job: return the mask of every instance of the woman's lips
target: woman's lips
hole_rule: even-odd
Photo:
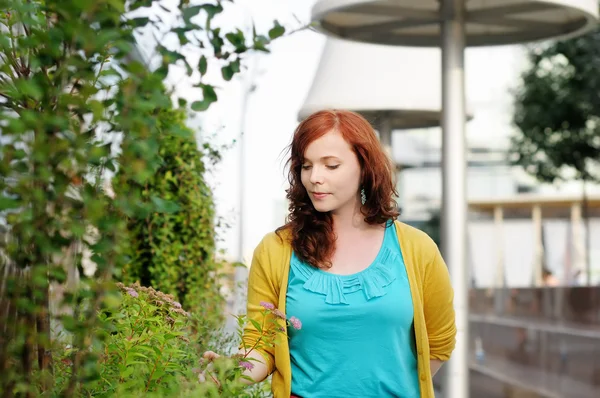
[[[313,192],[312,194],[315,199],[323,199],[328,195],[330,194],[326,193],[317,193]]]

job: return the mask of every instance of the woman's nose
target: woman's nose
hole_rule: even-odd
[[[310,182],[313,184],[321,184],[322,182],[322,173],[319,167],[312,166],[310,177]]]

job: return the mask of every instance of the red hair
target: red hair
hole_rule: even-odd
[[[301,122],[295,130],[292,142],[288,149],[291,153],[287,163],[289,167],[288,179],[290,186],[286,191],[290,203],[287,223],[276,231],[289,230],[293,249],[298,258],[317,268],[327,268],[331,266],[331,259],[335,249],[335,235],[333,229],[333,220],[330,212],[322,213],[315,209],[301,180],[301,170],[305,152],[310,143],[331,131],[338,131],[352,147],[361,167],[361,186],[365,191],[367,201],[360,209],[366,223],[374,225],[379,225],[396,219],[400,215],[395,199],[398,195],[395,187],[392,163],[380,144],[372,127],[366,119],[356,113],[343,110],[327,110],[314,113]]]

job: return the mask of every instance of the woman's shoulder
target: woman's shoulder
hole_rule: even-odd
[[[291,249],[290,234],[286,229],[281,230],[278,230],[267,233],[256,247],[254,253],[251,270],[255,268],[255,272],[261,273],[266,276],[272,281],[281,281],[284,275],[283,271],[289,263],[291,256]]]
[[[404,242],[413,245],[421,246],[427,248],[437,248],[437,246],[433,240],[428,234],[421,230],[417,228],[397,220],[396,219],[395,223],[398,234],[399,240]]]
[[[257,247],[259,249],[268,251],[285,249],[291,245],[291,233],[286,225],[281,227],[264,235]]]

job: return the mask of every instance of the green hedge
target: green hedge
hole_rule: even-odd
[[[149,180],[141,187],[143,201],[162,203],[163,211],[150,213],[144,218],[129,218],[128,223],[131,261],[123,268],[122,279],[125,283],[139,282],[143,285],[174,295],[180,303],[196,314],[203,313],[207,315],[220,313],[223,300],[219,293],[219,279],[220,264],[214,259],[215,249],[214,206],[212,193],[204,178],[205,168],[203,153],[199,150],[192,131],[184,125],[184,112],[170,110],[161,112],[158,119],[160,129],[179,132],[175,134],[161,136],[159,143],[160,166]]]

